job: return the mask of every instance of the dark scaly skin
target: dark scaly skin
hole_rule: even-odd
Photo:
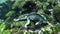
[[[27,18],[27,22],[24,27],[27,28],[27,25],[29,25],[31,20],[32,21],[36,24],[34,25],[36,25],[44,23],[47,23],[47,18],[46,20],[45,16],[37,14],[31,14],[24,16],[20,19],[17,21],[26,20]],[[43,22],[43,20],[44,20],[44,21]]]

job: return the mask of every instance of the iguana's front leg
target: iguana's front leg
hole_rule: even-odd
[[[30,23],[30,19],[28,18],[27,17],[27,22],[24,27],[27,28],[27,25],[31,24]]]
[[[36,22],[35,25],[38,25],[39,23],[40,22]]]
[[[39,21],[34,24],[36,25],[42,24],[42,21]]]

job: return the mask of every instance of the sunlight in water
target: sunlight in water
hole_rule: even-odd
[[[8,0],[0,0],[0,4],[6,2]]]

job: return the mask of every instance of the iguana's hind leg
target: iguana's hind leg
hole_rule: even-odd
[[[27,18],[27,22],[24,26],[25,28],[29,28],[27,27],[30,23],[30,20],[31,19]]]

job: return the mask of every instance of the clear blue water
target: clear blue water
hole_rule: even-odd
[[[8,0],[0,0],[0,4],[6,2]]]

